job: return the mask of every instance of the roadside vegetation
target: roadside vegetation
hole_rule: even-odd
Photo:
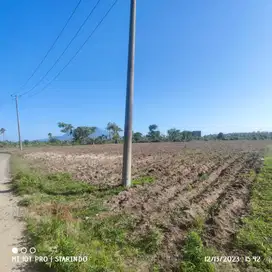
[[[135,262],[137,259],[137,264],[146,263],[148,255],[156,251],[160,241],[159,233],[152,231],[146,236],[135,236],[131,235],[136,222],[134,218],[128,214],[111,212],[105,203],[109,198],[125,189],[121,186],[115,186],[111,188],[92,186],[82,182],[73,180],[68,173],[48,174],[42,174],[30,169],[18,158],[13,157],[12,163],[13,181],[12,185],[15,193],[23,197],[19,205],[26,207],[28,212],[26,218],[29,243],[37,249],[37,255],[50,257],[63,256],[88,256],[88,260],[84,262],[48,262],[47,266],[55,269],[59,272],[119,271],[137,271]],[[143,177],[134,181],[135,185],[153,182],[153,178]]]
[[[264,162],[264,166],[254,182],[252,187],[252,191],[250,201],[250,214],[245,218],[243,220],[244,225],[237,235],[237,244],[240,249],[244,250],[247,256],[253,257],[253,256],[257,257],[256,260],[250,263],[254,266],[260,268],[264,271],[272,271],[272,147],[268,147]]]

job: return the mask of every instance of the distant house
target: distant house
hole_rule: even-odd
[[[193,137],[201,137],[201,131],[193,131],[192,134]]]

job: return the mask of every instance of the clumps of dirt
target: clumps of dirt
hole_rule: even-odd
[[[246,204],[252,179],[248,175],[251,169],[253,169],[258,161],[257,154],[243,153],[235,153],[228,159],[224,161],[220,160],[219,165],[215,163],[203,164],[204,165],[192,163],[186,166],[190,174],[168,177],[164,176],[159,180],[153,184],[148,185],[127,190],[112,198],[108,204],[115,211],[123,210],[138,218],[138,223],[134,233],[144,232],[147,227],[154,227],[158,228],[163,232],[164,236],[160,249],[157,253],[155,260],[166,271],[173,271],[178,265],[180,258],[182,244],[187,233],[190,228],[199,227],[203,227],[207,228],[206,235],[207,240],[214,241],[214,245],[222,244],[222,246],[228,244],[233,234],[237,229],[235,225],[236,216],[240,216],[246,212]],[[204,171],[207,174],[208,178],[204,180],[200,179],[198,175]],[[174,162],[170,161],[168,167]]]
[[[23,157],[39,168],[49,173],[64,172],[68,172],[72,174],[75,179],[81,180],[96,185],[117,185],[121,183],[122,163],[122,155],[115,153],[111,154],[107,153],[90,153],[92,154],[81,153],[78,149],[73,153],[66,153],[63,150],[55,152],[51,151],[43,152],[24,152]],[[152,176],[157,180],[170,177],[176,179],[182,176],[189,176],[198,168],[200,173],[206,173],[210,167],[213,167],[220,156],[220,152],[215,152],[208,153],[196,150],[186,150],[181,153],[179,149],[170,152],[167,148],[165,151],[160,150],[158,153],[150,152],[143,153],[143,150],[138,151],[133,155],[132,172],[133,180],[145,176]]]
[[[28,159],[37,160],[47,161],[48,160],[52,160],[56,163],[63,163],[61,162],[68,163],[72,163],[81,162],[87,160],[94,161],[98,160],[102,162],[107,160],[111,161],[122,157],[121,155],[98,154],[60,154],[52,152],[38,152],[34,153],[29,153],[24,155],[24,158]]]
[[[126,212],[135,217],[137,222],[136,227],[131,233],[131,239],[145,235],[153,230],[163,239],[158,239],[157,251],[150,253],[150,260],[160,265],[164,271],[174,271],[179,265],[184,239],[191,228],[203,228],[205,241],[220,249],[228,249],[239,224],[239,218],[245,214],[248,209],[247,205],[250,187],[253,177],[250,173],[251,169],[258,169],[261,165],[259,151],[263,149],[266,143],[245,141],[221,142],[191,142],[185,144],[181,143],[140,144],[134,146],[132,173],[133,179],[138,179],[142,177],[150,177],[154,182],[138,185],[123,191],[109,200],[107,204],[112,212]],[[50,172],[70,172],[74,178],[93,184],[101,186],[112,186],[120,184],[122,169],[121,145],[109,146],[96,147],[60,149],[43,152],[25,152],[24,157]]]
[[[248,212],[249,208],[248,203],[249,205],[250,189],[251,185],[256,176],[256,169],[259,169],[262,163],[258,154],[254,153],[249,155],[249,159],[244,168],[240,171],[235,181],[231,183],[221,195],[217,203],[211,207],[205,223],[205,231],[204,236],[207,243],[215,246],[221,250],[231,249],[234,236],[241,224],[241,218]]]
[[[122,159],[121,155],[111,154],[82,154],[80,153],[70,154],[51,152],[36,152],[34,153],[28,153],[23,155],[24,158],[34,163],[39,166],[46,171],[50,173],[63,172],[68,172],[72,174],[74,178],[80,180],[88,182],[94,184],[101,184],[101,180],[104,180],[104,183],[113,184],[116,180],[120,180],[120,175],[117,169],[121,169],[121,165]]]

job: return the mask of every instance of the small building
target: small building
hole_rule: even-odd
[[[201,137],[201,131],[193,131],[192,134],[193,137]]]

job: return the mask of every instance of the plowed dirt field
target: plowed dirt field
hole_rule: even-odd
[[[267,141],[229,141],[203,142],[199,141],[186,143],[167,143],[133,144],[133,181],[142,179],[150,181],[132,187],[119,193],[108,200],[107,204],[112,212],[123,212],[128,213],[138,220],[136,226],[131,235],[136,236],[157,228],[163,233],[160,249],[150,257],[150,263],[157,263],[166,271],[176,271],[182,258],[182,248],[184,240],[190,229],[201,226],[203,230],[204,244],[214,247],[227,255],[232,255],[233,251],[231,244],[243,216],[247,214],[250,190],[254,177],[253,173],[257,173],[262,165],[263,152],[266,146],[272,143]],[[96,146],[66,147],[54,147],[26,149],[23,153],[23,157],[33,165],[47,172],[70,172],[74,178],[99,186],[114,186],[120,184],[121,180],[122,158],[122,145],[98,145]],[[150,271],[148,266],[141,266],[141,271]]]

